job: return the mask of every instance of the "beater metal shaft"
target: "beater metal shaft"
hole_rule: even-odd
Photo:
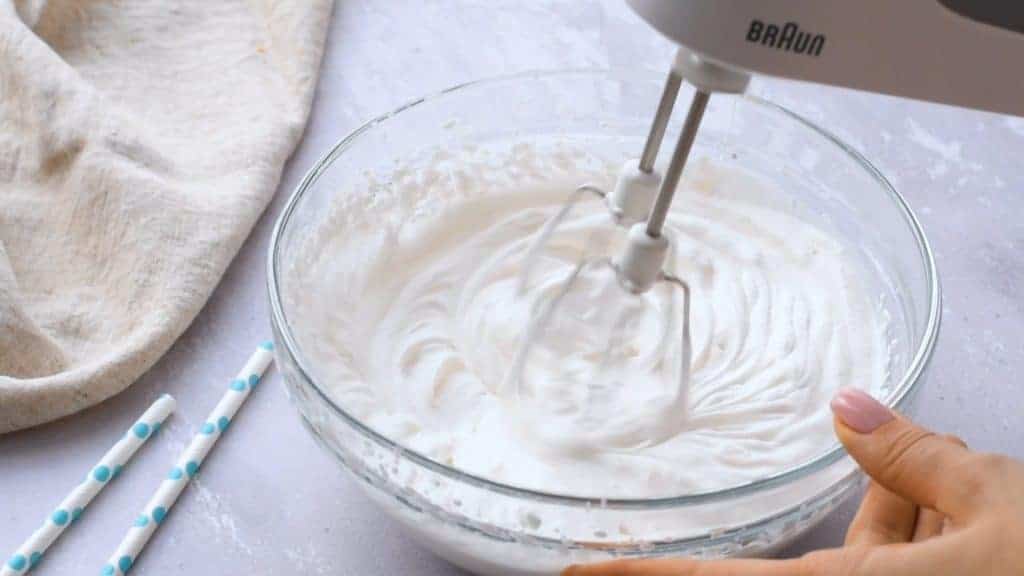
[[[652,171],[661,144],[682,82],[682,75],[674,67],[671,68],[646,141],[639,162],[639,169],[643,172],[648,173]]]
[[[675,149],[649,217],[646,227],[646,234],[653,238],[659,238],[676,189],[686,163],[704,113],[710,97],[709,93],[699,90],[695,94],[692,101]]]

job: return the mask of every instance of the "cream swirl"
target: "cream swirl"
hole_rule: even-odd
[[[625,232],[612,225],[601,202],[582,203],[557,230],[524,291],[518,284],[523,260],[540,226],[562,206],[568,181],[504,193],[491,190],[472,199],[445,202],[439,193],[436,212],[389,233],[351,231],[345,243],[320,249],[331,262],[308,274],[310,302],[328,302],[345,296],[361,303],[357,308],[326,311],[312,306],[305,321],[318,365],[326,366],[340,402],[380,431],[437,460],[469,472],[534,489],[600,496],[659,496],[717,489],[773,474],[817,456],[833,443],[827,400],[842,385],[874,389],[883,383],[888,353],[883,338],[884,319],[869,295],[860,268],[837,238],[772,202],[782,195],[741,172],[703,160],[691,168],[666,226],[675,240],[668,268],[691,286],[692,365],[689,390],[680,389],[681,293],[663,285],[637,299],[620,299],[617,284],[602,265],[587,266],[552,322],[524,362],[521,381],[509,376],[531,311],[555,296],[587,247],[600,245],[599,254],[617,255]]]

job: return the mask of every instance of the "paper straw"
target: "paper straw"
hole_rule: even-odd
[[[12,576],[25,574],[38,564],[47,549],[80,515],[90,502],[108,482],[119,475],[123,467],[148,438],[157,432],[164,421],[175,409],[176,402],[170,395],[164,394],[150,406],[115,445],[109,449],[95,466],[89,472],[83,482],[74,488],[44,522],[5,563],[0,570],[0,576]]]
[[[233,417],[251,392],[258,384],[261,377],[273,358],[272,354],[273,346],[271,342],[264,342],[255,352],[235,379],[230,383],[229,388],[201,427],[199,432],[178,458],[177,463],[169,472],[123,539],[100,573],[104,576],[122,575],[127,573],[144,547],[173,505],[192,477],[196,475],[205,458],[220,436],[228,427]]]

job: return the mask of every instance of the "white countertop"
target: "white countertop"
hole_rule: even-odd
[[[178,412],[45,557],[35,574],[97,573],[172,462],[257,343],[270,336],[265,283],[265,256],[273,221],[300,177],[330,145],[367,119],[418,96],[466,80],[536,68],[634,66],[666,70],[672,48],[615,0],[548,3],[407,1],[364,3],[339,0],[334,13],[318,92],[306,137],[285,170],[279,193],[197,320],[161,362],[126,392],[99,406],[53,424],[0,437],[0,557],[6,558],[156,395],[168,391],[179,400]],[[754,90],[832,129],[880,167],[916,209],[935,249],[945,292],[942,336],[919,404],[922,423],[962,436],[972,447],[1024,457],[1024,433],[1019,426],[1024,400],[1016,378],[1024,368],[1024,298],[1019,287],[1024,284],[1024,174],[1019,161],[1024,147],[1024,120],[853,92],[756,79]],[[460,573],[416,545],[395,523],[381,516],[301,426],[275,371],[248,403],[133,569],[133,574],[280,574],[439,575]],[[785,554],[839,544],[855,505],[849,503]]]

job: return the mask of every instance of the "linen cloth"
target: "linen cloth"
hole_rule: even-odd
[[[196,316],[274,193],[284,164],[300,137],[310,108],[331,9],[331,0],[0,0],[0,434],[55,419],[95,404],[125,389],[160,357]]]

